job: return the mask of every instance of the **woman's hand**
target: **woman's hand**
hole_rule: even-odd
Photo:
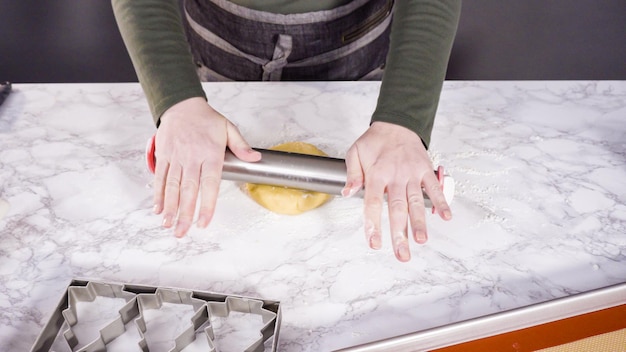
[[[412,236],[417,243],[425,243],[427,239],[423,191],[427,194],[442,219],[449,220],[452,215],[433,169],[429,156],[419,136],[412,131],[399,125],[383,122],[374,122],[370,127],[349,149],[346,156],[347,182],[342,195],[347,196],[352,195],[365,185],[364,205],[365,234],[370,248],[380,249],[382,245],[380,224],[384,198],[386,192],[389,213],[391,236],[394,252],[399,261],[410,261],[407,223],[410,222]]]
[[[168,109],[161,117],[161,122],[156,134],[155,149],[156,165],[154,183],[154,213],[163,215],[163,227],[170,228],[175,224],[175,237],[183,237],[191,226],[198,196],[200,196],[200,205],[197,222],[197,226],[203,228],[209,224],[213,216],[221,178],[226,146],[241,160],[251,162],[260,160],[262,154],[253,150],[243,138],[237,128],[221,114],[208,105],[204,98],[196,97],[180,102]]]

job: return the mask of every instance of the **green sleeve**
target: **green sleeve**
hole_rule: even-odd
[[[404,126],[416,132],[421,138],[425,146],[429,145],[435,116],[453,42],[457,27],[461,9],[461,0],[399,0],[396,4],[391,32],[391,43],[376,109],[372,117],[372,121],[384,121]]]
[[[155,122],[158,127],[160,116],[170,107],[179,102],[192,97],[206,97],[197,74],[181,23],[181,19],[178,0],[112,0],[112,5],[117,23],[149,105]]]

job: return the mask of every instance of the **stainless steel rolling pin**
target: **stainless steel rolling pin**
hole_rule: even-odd
[[[258,162],[249,163],[239,160],[230,150],[226,151],[221,179],[227,180],[289,187],[337,195],[341,195],[341,191],[345,185],[347,176],[345,161],[341,159],[262,149],[254,148],[262,154],[262,159]]]
[[[340,196],[346,182],[347,174],[345,159],[301,154],[254,148],[262,154],[262,159],[258,162],[249,163],[240,160],[227,150],[225,157],[222,175],[222,179],[227,180],[289,187],[326,193]],[[443,175],[443,190],[447,201],[451,203],[454,192],[454,181],[449,175]],[[424,193],[426,206],[431,207],[429,197]],[[356,195],[363,196],[363,190]]]
[[[336,195],[340,195],[347,179],[347,171],[344,159],[254,148],[262,153],[262,160],[251,163],[239,160],[230,150],[226,149],[222,175],[222,179],[227,180],[259,184],[264,184],[302,189]],[[440,166],[435,173],[440,181],[444,195],[449,204],[453,199],[455,186],[453,178],[445,174]],[[149,170],[154,174],[155,168],[155,135],[148,140],[146,151],[146,161]],[[425,206],[432,207],[428,194],[424,193]],[[355,195],[363,197],[363,190]]]

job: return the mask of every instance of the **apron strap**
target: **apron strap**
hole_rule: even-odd
[[[262,81],[281,81],[282,70],[287,64],[287,59],[291,53],[293,44],[292,37],[288,35],[280,34],[278,37],[274,51],[272,60],[263,65],[263,74]]]

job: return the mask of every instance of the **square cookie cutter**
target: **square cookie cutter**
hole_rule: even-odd
[[[150,309],[160,309],[164,303],[190,305],[194,310],[190,321],[180,321],[186,327],[171,343],[170,352],[179,352],[195,341],[197,334],[205,334],[209,347],[208,352],[220,352],[214,343],[216,337],[211,321],[211,317],[227,317],[231,311],[258,315],[262,318],[263,326],[259,332],[259,337],[243,351],[248,352],[263,352],[267,341],[272,341],[271,351],[276,352],[278,345],[278,339],[281,317],[280,302],[233,295],[219,294],[211,292],[179,289],[173,288],[73,279],[67,287],[65,293],[32,347],[30,352],[48,352],[60,333],[66,342],[69,350],[75,352],[96,352],[107,351],[107,345],[126,332],[126,325],[132,322],[138,330],[141,338],[137,344],[141,351],[150,352],[144,335],[148,331],[143,312]],[[92,302],[98,297],[123,299],[126,303],[118,311],[118,316],[105,325],[100,327],[98,337],[78,349],[79,342],[72,328],[79,322],[76,308],[79,302]]]

